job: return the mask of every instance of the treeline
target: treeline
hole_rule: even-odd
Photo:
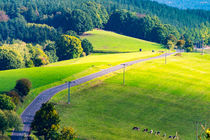
[[[142,14],[153,16],[158,16],[164,24],[171,24],[180,28],[184,27],[191,28],[198,27],[200,24],[210,20],[210,11],[200,10],[182,10],[162,4],[159,4],[158,2],[147,0],[88,0],[94,2],[99,3],[105,7],[109,13],[113,12],[117,9],[125,9]],[[87,0],[45,0],[34,1],[32,0],[0,0],[0,8],[8,14],[11,19],[19,13],[25,16],[28,22],[33,22],[47,16],[54,15],[58,12],[62,12],[68,9],[84,9],[82,3],[87,2]],[[32,13],[36,13],[32,17],[28,17]]]
[[[173,7],[177,7],[183,9],[199,9],[210,10],[210,3],[206,2],[205,2],[202,0],[178,0],[180,1],[174,0],[153,0],[161,3],[164,3],[168,5]]]
[[[13,39],[19,39],[25,42],[31,43],[40,43],[46,41],[44,40],[49,40],[56,41],[57,37],[62,34],[69,30],[73,30],[77,32],[77,34],[81,34],[86,31],[90,30],[94,28],[102,28],[106,23],[108,19],[108,14],[105,8],[98,4],[91,2],[86,2],[81,4],[79,8],[73,10],[66,8],[60,7],[60,9],[55,8],[58,3],[49,2],[53,4],[49,6],[56,6],[50,10],[45,7],[47,5],[42,5],[42,2],[35,4],[33,2],[29,4],[27,2],[26,6],[8,1],[8,2],[0,4],[0,41],[2,42],[6,40],[10,41]],[[37,7],[42,8],[37,10]]]
[[[188,15],[187,11],[183,11],[153,2],[145,0],[146,1],[129,0],[118,0],[114,1],[110,0],[105,1],[103,0],[94,0],[102,4],[89,1],[87,2],[82,2],[85,0],[64,0],[60,1],[56,0],[41,0],[37,1],[19,0],[0,0],[0,45],[5,44],[12,43],[14,39],[22,40],[27,43],[40,44],[44,44],[48,40],[52,41],[59,47],[58,43],[63,34],[74,36],[80,35],[86,31],[96,28],[106,29],[130,36],[160,43],[167,45],[169,41],[169,38],[176,38],[177,41],[172,41],[174,45],[179,40],[183,40],[186,42],[196,43],[204,40],[205,45],[209,43],[209,31],[210,26],[208,22],[207,22],[209,18],[208,11],[191,11],[192,13]],[[174,24],[178,26],[171,24],[165,24],[166,18],[162,15],[160,15],[160,19],[156,16],[152,16],[160,10],[162,14],[166,13],[170,14],[175,12],[175,16],[179,16],[180,20],[179,24]],[[188,28],[184,26],[181,28],[178,27],[186,24],[196,28]],[[58,54],[49,54],[49,52],[46,54],[52,57],[60,55]],[[25,62],[18,67],[27,67],[27,63]],[[34,62],[35,58],[31,58],[34,66],[39,66]],[[123,10],[115,10],[119,8],[129,9],[131,11]],[[50,63],[54,61],[49,58]],[[172,15],[169,19],[174,19]],[[150,10],[158,10],[155,12]],[[193,20],[193,24],[189,23]],[[192,16],[193,18],[187,19]],[[183,19],[186,23],[182,22]],[[78,57],[83,55],[79,54]],[[178,10],[177,13],[174,11]],[[70,58],[75,58],[71,56]],[[134,11],[136,12],[129,12]]]
[[[193,49],[193,41],[200,40],[204,40],[205,45],[206,43],[207,45],[210,40],[209,35],[209,23],[203,24],[202,23],[201,28],[200,30],[194,29],[189,30],[186,28],[181,32],[179,32],[175,26],[168,24],[162,24],[158,17],[154,16],[154,17],[144,15],[144,16],[140,15],[136,13],[132,13],[125,10],[118,10],[114,12],[113,12],[110,17],[108,22],[105,27],[105,29],[109,30],[126,35],[134,37],[163,44],[167,46],[180,46],[180,48],[187,49],[188,51],[192,51]],[[178,45],[177,44],[179,40],[182,40],[187,43],[182,45]]]
[[[73,30],[77,32],[77,34],[81,34],[86,31],[90,30],[94,28],[103,28],[106,24],[109,19],[109,16],[117,9],[126,9],[129,11],[135,12],[140,17],[148,16],[152,17],[156,16],[160,19],[163,24],[169,24],[175,26],[180,34],[191,34],[192,41],[201,41],[202,39],[200,32],[201,28],[205,26],[209,28],[210,15],[210,11],[196,10],[181,10],[147,0],[140,1],[138,0],[90,0],[98,3],[82,0],[64,0],[60,1],[56,0],[41,0],[37,1],[19,0],[0,0],[0,41],[2,42],[6,40],[19,39],[29,43],[39,43],[48,40],[56,41],[56,37],[65,32],[69,30]]]
[[[46,65],[50,63],[56,62],[59,60],[65,60],[84,56],[89,55],[92,51],[93,53],[93,47],[91,43],[86,39],[81,40],[80,38],[74,37],[78,35],[74,32],[74,31],[70,31],[63,35],[59,36],[59,37],[56,42],[48,40],[43,43],[40,45],[34,45],[17,40],[13,41],[12,44],[5,44],[2,46],[0,46],[0,70],[4,70],[22,68]]]

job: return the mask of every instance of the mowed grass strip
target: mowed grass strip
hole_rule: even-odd
[[[156,50],[154,51],[160,50],[164,50],[163,46],[157,43],[155,43],[143,40],[130,37],[118,34],[113,32],[101,30],[94,30],[85,33],[83,37],[82,35],[81,38],[85,38],[89,40],[93,45],[94,47],[94,51],[109,52],[138,52],[141,47],[142,51],[149,51]]]
[[[131,130],[134,126],[138,126],[142,129],[147,128],[160,131],[162,136],[163,132],[168,135],[175,135],[177,131],[181,139],[188,140],[195,139],[196,130],[195,121],[205,121],[210,125],[210,78],[210,55],[190,54],[184,54],[181,56],[172,56],[168,57],[168,64],[164,65],[164,59],[159,59],[137,64],[127,68],[126,75],[126,85],[122,86],[122,72],[93,86],[87,86],[81,90],[77,90],[81,87],[72,87],[73,91],[71,99],[71,105],[66,105],[67,91],[64,91],[56,95],[51,101],[58,103],[56,107],[61,118],[61,126],[71,126],[76,129],[77,133],[81,139],[98,139],[102,140],[111,139],[162,139],[162,137],[155,136],[141,132]],[[99,81],[103,80],[103,78],[99,79]]]

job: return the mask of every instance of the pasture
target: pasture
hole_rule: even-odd
[[[122,75],[121,71],[111,75],[102,77],[85,84],[72,88],[72,101],[70,105],[66,105],[67,95],[67,91],[66,90],[54,96],[51,102],[57,103],[56,107],[61,118],[61,126],[72,126],[76,131],[80,139],[99,139],[103,140],[110,139],[162,139],[163,137],[156,136],[138,131],[130,130],[135,126],[142,128],[140,129],[146,128],[161,132],[161,136],[165,133],[169,136],[177,133],[181,139],[188,140],[196,139],[196,132],[195,121],[203,121],[210,125],[210,112],[209,108],[210,104],[210,55],[204,55],[189,53],[185,53],[181,56],[172,56],[168,57],[168,64],[164,65],[164,59],[153,60],[137,64],[127,68],[126,73],[126,85],[122,86]]]

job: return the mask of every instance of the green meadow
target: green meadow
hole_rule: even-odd
[[[115,54],[105,53],[107,54],[102,53],[98,53],[88,56],[80,58],[58,62],[41,67],[27,68],[11,70],[0,71],[0,94],[9,91],[14,88],[16,80],[23,78],[29,79],[32,83],[32,89],[29,95],[25,99],[24,103],[18,106],[17,112],[20,114],[30,103],[38,94],[45,90],[54,86],[62,84],[66,81],[73,80],[101,70],[121,63],[134,60],[146,58],[159,55],[159,52],[152,53],[152,48],[147,51],[139,52],[137,48],[136,52],[130,53],[121,53]],[[104,33],[109,33],[103,37],[100,34],[93,36],[97,38],[95,40],[100,39],[95,42],[102,42],[100,44],[107,43],[103,41],[108,38],[114,41],[116,36],[121,36],[114,33],[104,31]],[[134,40],[138,40],[133,38],[129,37],[126,39],[128,43],[133,42],[137,46],[141,46],[143,41],[132,41]],[[147,42],[148,46],[153,47],[154,50],[161,49],[161,45],[150,42]],[[105,44],[107,48],[108,52],[113,52],[112,47],[113,47],[111,43]],[[118,45],[123,47],[125,42],[121,41],[126,37],[121,38],[123,39],[118,40]],[[94,49],[100,48],[100,45],[94,44]],[[98,32],[94,30],[93,32]],[[122,51],[125,52],[127,51]]]
[[[18,108],[17,112],[20,113],[25,109],[36,96],[44,90],[45,90],[54,86],[62,84],[66,81],[77,79],[92,73],[97,72],[101,70],[121,63],[138,59],[146,58],[159,55],[159,53],[143,52],[139,52],[137,53],[127,53],[111,54],[91,55],[86,57],[69,60],[59,62],[47,65],[48,66],[20,69],[12,70],[0,71],[0,93],[4,93],[5,91],[9,91],[14,88],[16,80],[23,78],[25,78],[29,79],[32,83],[32,89],[30,93],[25,99],[24,103],[18,106]]]
[[[210,113],[209,109],[210,103],[210,55],[202,55],[195,53],[183,53],[182,56],[172,56],[168,57],[168,63],[164,65],[164,60],[163,58],[140,63],[126,68],[126,84],[122,86],[122,70],[106,76],[102,77],[76,87],[72,88],[71,105],[66,105],[67,95],[67,90],[61,92],[52,98],[51,102],[57,103],[56,107],[59,113],[61,120],[61,127],[66,126],[72,126],[76,131],[80,139],[96,139],[105,140],[110,139],[114,140],[141,139],[163,139],[162,135],[166,132],[167,136],[178,134],[179,138],[186,140],[191,140],[196,138],[196,130],[195,121],[206,121],[210,128]],[[135,126],[142,128],[140,129],[146,128],[161,132],[161,136],[157,136],[139,131],[134,131],[130,130]]]
[[[83,36],[80,37],[88,39],[93,45],[94,47],[94,51],[99,52],[138,52],[141,47],[142,51],[162,50],[164,49],[162,45],[155,43],[143,40],[130,37],[114,33],[109,31],[99,30],[92,30],[94,31],[90,31],[86,32]]]

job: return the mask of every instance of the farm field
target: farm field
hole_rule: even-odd
[[[145,52],[137,52],[139,53],[107,54],[95,55],[91,55],[86,57],[70,60],[57,62],[43,67],[39,67],[20,69],[12,70],[0,71],[0,84],[1,82],[0,89],[0,93],[2,93],[6,91],[8,91],[14,88],[16,80],[23,78],[25,78],[29,79],[32,83],[32,89],[30,93],[26,98],[23,104],[21,104],[18,108],[17,112],[20,114],[31,102],[36,96],[44,90],[52,87],[58,85],[65,83],[65,81],[73,80],[87,75],[118,64],[129,61],[146,58],[159,55],[159,53]]]
[[[99,52],[137,52],[141,47],[142,51],[144,51],[161,50],[161,49],[164,50],[163,46],[157,43],[155,43],[143,40],[130,37],[114,33],[115,32],[106,31],[102,30],[98,30],[94,29],[96,30],[86,32],[81,38],[85,38],[89,40],[93,45],[94,49],[94,51]]]
[[[72,126],[76,131],[80,139],[101,139],[99,140],[114,139],[118,140],[121,139],[162,139],[162,137],[153,135],[146,133],[131,130],[134,126],[138,126],[142,129],[147,128],[160,131],[162,136],[164,132],[168,135],[175,135],[177,131],[180,139],[189,140],[195,139],[196,130],[195,123],[197,121],[204,121],[210,126],[210,113],[209,109],[210,103],[210,55],[202,55],[195,53],[185,53],[180,56],[172,56],[168,57],[168,64],[164,65],[164,59],[153,60],[137,64],[127,68],[126,73],[126,85],[122,86],[122,73],[118,72],[108,78],[105,76],[92,81],[86,84],[72,88],[71,105],[66,105],[67,91],[64,91],[54,96],[51,102],[57,103],[56,107],[61,118],[61,126]]]

